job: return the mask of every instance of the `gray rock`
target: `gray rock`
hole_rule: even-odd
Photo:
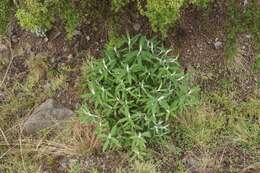
[[[216,41],[214,44],[215,49],[218,49],[222,47],[222,42],[220,41]]]
[[[45,128],[54,126],[58,126],[67,119],[73,116],[74,114],[74,112],[69,109],[59,106],[53,99],[49,99],[36,108],[35,109],[31,115],[25,122],[23,126],[24,133],[27,135],[33,134]]]
[[[49,41],[48,37],[45,37],[44,40],[44,42],[48,42]]]
[[[5,93],[1,91],[0,92],[0,102],[2,99],[3,101],[5,97]]]
[[[194,156],[192,156],[188,154],[188,155],[185,156],[182,160],[182,162],[188,170],[187,172],[190,173],[196,172],[196,171],[198,167],[198,162],[197,160],[192,157]]]
[[[86,38],[87,42],[88,41],[90,40],[90,36],[87,35]]]
[[[244,0],[243,5],[246,6],[248,5],[248,0]]]
[[[250,34],[246,34],[246,38],[249,39],[253,38],[252,37]]]
[[[139,31],[141,29],[141,25],[139,23],[135,23],[133,26],[133,27],[135,31]]]
[[[14,34],[11,38],[11,41],[14,43],[18,43],[19,42],[19,38],[15,35]]]

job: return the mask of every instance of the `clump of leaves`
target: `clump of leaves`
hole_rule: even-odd
[[[112,4],[111,2],[112,6],[112,9],[115,11],[117,11],[130,2],[130,0],[112,0]]]
[[[50,29],[54,20],[54,17],[51,15],[49,10],[46,4],[33,0],[25,0],[23,5],[22,6],[24,7],[17,10],[16,15],[18,19],[21,26],[30,31],[40,36],[43,36],[48,29]]]
[[[92,63],[84,79],[84,86],[88,88],[90,92],[83,95],[85,99],[85,104],[80,112],[82,121],[95,124],[97,125],[96,130],[98,136],[103,142],[103,150],[114,149],[127,149],[135,156],[141,157],[147,153],[145,149],[149,143],[157,144],[167,138],[170,131],[170,120],[172,120],[186,108],[196,103],[196,97],[197,87],[190,87],[189,82],[189,74],[183,72],[176,57],[168,56],[170,50],[160,46],[160,43],[155,39],[150,40],[143,36],[138,35],[132,38],[128,36],[120,40],[116,47],[107,47],[104,52],[104,58]]]
[[[72,2],[67,0],[58,1],[56,0],[48,0],[43,1],[33,0],[25,0],[19,9],[17,10],[16,15],[22,27],[40,36],[44,36],[46,32],[47,31],[51,28],[57,16],[63,19],[68,38],[71,39],[73,36],[77,26],[79,25],[80,21],[80,15],[81,10],[74,6]]]
[[[191,0],[191,3],[199,7],[206,8],[207,8],[209,4],[211,1],[212,0]]]
[[[184,5],[185,1],[185,0],[174,1],[172,0],[148,0],[146,6],[147,10],[145,11],[145,15],[148,17],[153,29],[153,30],[162,32],[165,35],[170,26],[172,26],[176,21],[179,18],[180,14],[181,7]]]

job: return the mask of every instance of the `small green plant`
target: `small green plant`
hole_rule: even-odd
[[[11,5],[9,0],[1,0],[0,5],[0,34],[4,32],[5,32],[7,24],[8,24],[11,11]]]
[[[260,54],[257,54],[256,57],[255,64],[254,62],[252,69],[253,67],[254,72],[260,72]]]
[[[130,0],[112,0],[112,9],[115,11],[117,11],[130,2]]]
[[[96,130],[98,136],[103,142],[103,150],[123,148],[129,150],[132,154],[141,158],[145,153],[145,149],[149,143],[159,143],[168,137],[170,130],[169,123],[187,107],[196,103],[196,97],[197,87],[189,87],[189,74],[185,74],[182,70],[178,62],[177,57],[172,57],[167,54],[171,51],[162,47],[155,39],[149,40],[145,37],[138,35],[132,38],[128,36],[120,40],[120,44],[115,47],[108,46],[105,50],[103,58],[91,64],[89,71],[85,76],[84,85],[90,91],[84,95],[86,105],[82,106],[81,117],[82,121],[95,124],[97,125]]]
[[[209,3],[211,0],[192,0],[191,3],[199,7],[206,8],[208,7]]]
[[[147,0],[147,4],[146,6],[147,10],[145,11],[145,15],[148,17],[153,29],[156,31],[159,31],[163,33],[165,35],[170,26],[172,26],[176,21],[179,18],[180,14],[181,7],[185,4],[185,0],[177,0],[179,1],[173,0]]]
[[[66,6],[65,6],[63,11],[62,12],[62,17],[65,22],[65,27],[67,34],[67,38],[71,40],[74,35],[75,31],[78,26],[80,22],[80,15],[81,14],[77,13],[76,9],[70,8],[72,7],[68,5]]]
[[[69,173],[80,173],[81,167],[80,163],[77,162],[71,165],[70,166]]]

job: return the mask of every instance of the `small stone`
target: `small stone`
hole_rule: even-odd
[[[248,5],[248,0],[244,0],[244,1],[243,5],[246,6]]]
[[[74,114],[75,113],[71,110],[67,108],[59,106],[53,99],[49,99],[36,108],[35,109],[31,115],[25,122],[23,126],[24,128],[24,132],[26,135],[30,135],[35,133],[45,128],[52,127],[50,126],[55,126],[59,125],[60,128],[61,127],[60,124],[65,120],[73,116]]]
[[[198,161],[194,159],[191,155],[186,155],[182,160],[182,162],[189,171],[187,172],[196,172],[196,170],[198,167]]]
[[[246,34],[246,38],[249,39],[252,37],[250,34]]]
[[[4,51],[8,50],[8,48],[5,44],[1,44],[0,42],[0,52],[4,52]]]
[[[77,30],[75,32],[74,30],[74,35],[77,36],[78,34],[78,36],[82,35],[81,31]]]
[[[135,31],[139,31],[141,27],[142,26],[138,23],[135,23],[133,26],[133,27]]]
[[[69,62],[72,58],[73,60],[73,55],[71,54],[69,54],[67,58],[68,58]]]
[[[218,49],[222,47],[222,42],[220,41],[216,41],[214,44],[215,49]]]
[[[12,42],[14,43],[18,43],[19,40],[18,39],[16,35],[13,35],[11,38]]]
[[[44,42],[48,42],[49,40],[46,36],[44,39]]]
[[[44,90],[48,91],[46,90],[49,90],[51,88],[51,84],[48,82],[43,86]]]

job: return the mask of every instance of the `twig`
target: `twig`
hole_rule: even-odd
[[[12,148],[9,148],[7,151],[0,156],[0,161],[3,157],[4,159],[4,156],[8,154],[8,152],[12,150]]]
[[[23,168],[25,172],[25,173],[29,173],[28,172],[26,168],[24,159],[23,154],[23,150],[22,145],[23,147],[22,142],[22,127],[20,126],[19,140],[20,150],[21,157]]]
[[[8,147],[9,145],[10,147],[10,143],[8,141],[6,136],[1,128],[0,127],[0,132],[1,132],[4,139]]]
[[[12,48],[11,40],[9,40],[9,48],[11,56],[11,59],[7,68],[4,76],[0,85],[0,87],[1,89],[6,79],[8,73],[11,67],[14,57],[13,53]]]
[[[19,8],[19,6],[16,0],[13,0],[13,2],[16,8]]]

